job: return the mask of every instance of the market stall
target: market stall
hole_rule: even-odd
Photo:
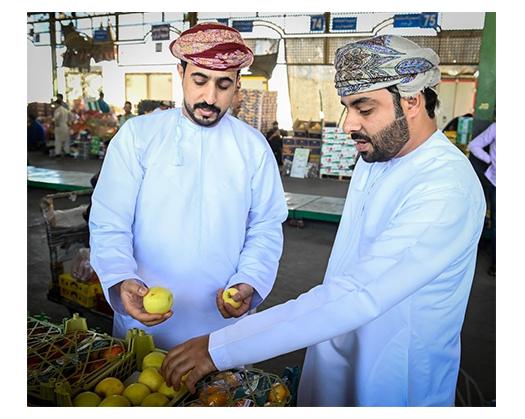
[[[209,374],[197,384],[196,394],[190,394],[183,383],[178,391],[166,384],[159,370],[167,351],[156,348],[152,336],[139,329],[130,329],[125,339],[120,339],[88,329],[86,319],[75,314],[69,319],[64,319],[63,324],[53,324],[44,317],[28,316],[27,321],[27,372],[28,406],[122,407],[167,407],[178,406],[221,407],[225,406],[246,407],[288,406],[295,405],[299,371],[295,368],[286,368],[282,377],[256,369],[241,368]]]

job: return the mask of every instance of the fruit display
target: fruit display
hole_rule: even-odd
[[[221,407],[225,406],[236,407],[252,407],[285,406],[291,401],[291,395],[289,390],[281,378],[273,374],[255,369],[235,369],[222,372],[211,374],[206,377],[197,384],[197,391],[195,395],[189,394],[180,405],[191,407]]]
[[[28,403],[38,406],[43,405],[86,407],[147,407],[194,406],[216,407],[227,406],[287,406],[292,399],[288,386],[289,380],[260,370],[252,369],[236,369],[207,375],[197,385],[197,392],[191,395],[185,385],[185,375],[181,379],[181,385],[178,391],[167,385],[160,371],[166,352],[155,347],[152,336],[139,329],[130,329],[123,340],[89,330],[85,319],[75,315],[61,326],[53,325],[43,320],[28,317],[28,362],[27,375]]]
[[[167,353],[155,349],[144,356],[140,370],[133,371],[127,376],[120,379],[114,376],[106,377],[97,382],[93,388],[76,396],[73,402],[73,406],[94,406],[105,407],[109,406],[142,407],[157,407],[174,406],[189,393],[183,383],[178,392],[172,387],[168,386],[160,372],[160,368]]]

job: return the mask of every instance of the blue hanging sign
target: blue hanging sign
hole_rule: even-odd
[[[93,31],[93,40],[97,42],[104,42],[109,40],[109,35],[107,30],[105,29],[98,29]]]
[[[331,29],[334,30],[355,30],[356,28],[357,21],[357,17],[337,17],[332,19],[332,25]]]
[[[232,23],[232,27],[240,32],[252,32],[253,30],[253,20],[244,20],[240,21],[233,21]]]
[[[325,16],[323,15],[314,15],[310,16],[310,31],[313,32],[324,32],[325,30]]]
[[[400,14],[398,15],[394,15],[394,28],[409,28],[420,27],[421,14]]]
[[[404,14],[394,15],[394,28],[436,28],[438,24],[438,12],[423,12],[425,13],[413,14]]]
[[[423,28],[436,28],[438,24],[438,13],[436,12],[424,12],[420,14],[420,27]]]
[[[158,41],[169,40],[170,38],[170,24],[160,24],[158,25],[152,25],[151,28],[152,40],[154,41]]]
[[[229,19],[227,18],[219,18],[218,17],[217,22],[222,24],[227,25],[229,24]]]

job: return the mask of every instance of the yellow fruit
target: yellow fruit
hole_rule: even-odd
[[[90,391],[86,391],[86,392],[79,393],[74,399],[72,404],[76,407],[95,407],[99,405],[101,401],[101,398],[95,393]]]
[[[98,383],[95,388],[95,392],[102,397],[107,397],[113,395],[120,395],[124,390],[124,386],[122,382],[118,378],[112,377],[107,377]]]
[[[99,407],[130,407],[130,401],[125,397],[121,395],[117,395],[115,394],[105,398],[99,405]]]
[[[168,386],[164,381],[159,388],[158,392],[165,395],[166,396],[171,399],[178,399],[179,397],[187,392],[186,385],[182,384],[178,392],[172,387],[168,387]]]
[[[141,404],[142,407],[161,407],[165,406],[169,403],[169,399],[163,394],[156,392],[152,393],[145,397]]]
[[[146,396],[150,394],[150,390],[148,386],[142,383],[132,383],[124,390],[123,395],[130,401],[132,405],[136,406],[140,405]]]
[[[171,309],[173,302],[173,297],[171,291],[167,289],[160,287],[151,287],[145,297],[143,299],[143,304],[145,311],[151,314],[163,314],[167,312]]]
[[[285,385],[280,383],[276,383],[272,385],[272,386],[269,393],[268,394],[268,401],[271,403],[284,403],[289,395],[289,391]]]
[[[232,297],[239,292],[236,288],[230,288],[224,291],[223,292],[222,297],[224,302],[230,304],[233,308],[237,309],[237,308],[241,307],[242,303],[240,302],[235,301]]]
[[[147,367],[152,367],[160,369],[161,366],[164,359],[166,355],[165,354],[160,352],[155,351],[148,354],[143,358],[142,365],[142,369],[149,368]]]
[[[157,369],[152,367],[150,367],[143,370],[139,376],[138,381],[140,383],[147,385],[152,392],[156,392],[164,381],[163,377]]]

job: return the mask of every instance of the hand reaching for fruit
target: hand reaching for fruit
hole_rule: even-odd
[[[239,317],[246,313],[250,308],[251,303],[254,290],[252,286],[244,283],[237,284],[233,287],[226,290],[219,289],[216,295],[216,302],[218,310],[224,318]]]
[[[201,378],[210,373],[217,370],[208,351],[209,335],[204,335],[189,340],[182,344],[176,346],[169,351],[164,360],[160,371],[165,380],[166,384],[173,387],[175,391],[178,391],[182,385],[182,380],[191,393],[195,393],[195,385]]]
[[[153,326],[163,322],[172,316],[173,312],[168,307],[168,311],[162,314],[158,313],[151,313],[147,312],[144,306],[144,299],[150,290],[146,287],[142,285],[137,281],[133,279],[128,279],[116,285],[123,305],[127,313],[132,317],[147,326]]]

